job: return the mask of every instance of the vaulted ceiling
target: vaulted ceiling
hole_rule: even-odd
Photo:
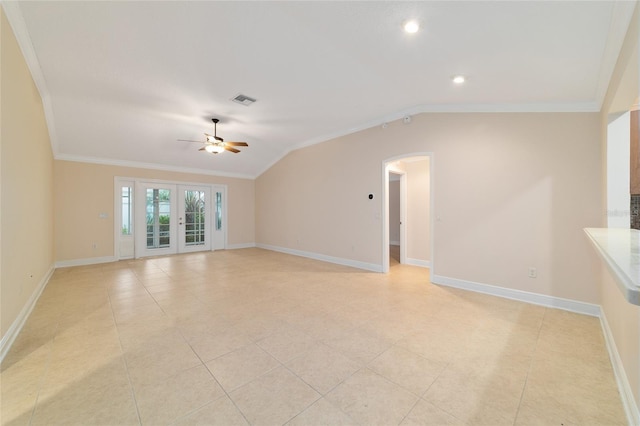
[[[573,1],[279,2],[153,2],[36,1],[3,3],[43,98],[55,157],[61,159],[141,166],[250,177],[257,176],[291,150],[419,112],[438,111],[598,111],[635,6],[631,1]],[[204,132],[213,133],[212,117],[219,118],[218,135],[228,140],[249,142],[242,152],[214,155],[198,151],[201,145],[176,141],[180,139],[204,140]],[[419,32],[407,34],[401,25],[411,18],[420,22]],[[258,100],[248,107],[231,101],[239,93]],[[457,74],[465,75],[468,81],[458,86],[450,79]]]

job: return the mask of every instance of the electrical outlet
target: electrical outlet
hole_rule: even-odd
[[[97,249],[97,243],[93,242],[95,243],[92,243],[92,249]]]
[[[536,278],[537,276],[537,269],[534,267],[529,267],[528,272],[528,277],[531,278]]]

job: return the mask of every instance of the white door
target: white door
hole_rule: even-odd
[[[136,247],[135,252],[137,257],[173,254],[177,252],[176,231],[177,223],[177,197],[178,193],[176,185],[159,183],[141,183],[137,186],[136,219],[136,226],[135,237]]]
[[[215,205],[214,208],[213,244],[212,250],[226,249],[226,231],[227,225],[226,202],[226,186],[219,185],[215,185],[212,187],[213,191],[213,196]]]
[[[178,252],[187,252],[211,250],[211,207],[212,201],[210,188],[203,186],[189,186],[179,185],[178,190]]]
[[[179,185],[174,183],[140,182],[116,177],[115,194],[116,234],[116,256],[121,259],[153,256],[198,251],[205,251],[226,248],[226,185]]]

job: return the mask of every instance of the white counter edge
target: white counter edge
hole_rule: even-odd
[[[640,305],[640,276],[632,276],[629,271],[629,267],[628,260],[625,265],[614,253],[610,252],[606,246],[602,244],[601,238],[605,235],[616,233],[614,234],[618,237],[626,232],[630,237],[633,232],[638,233],[638,230],[611,228],[584,228],[586,234],[598,253],[604,261],[614,278],[625,299],[630,303],[636,305]],[[640,267],[640,264],[632,266]]]

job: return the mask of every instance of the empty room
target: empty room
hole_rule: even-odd
[[[640,12],[637,1],[479,1],[280,1],[121,1],[1,1],[0,13],[0,421],[5,425],[640,425]]]

